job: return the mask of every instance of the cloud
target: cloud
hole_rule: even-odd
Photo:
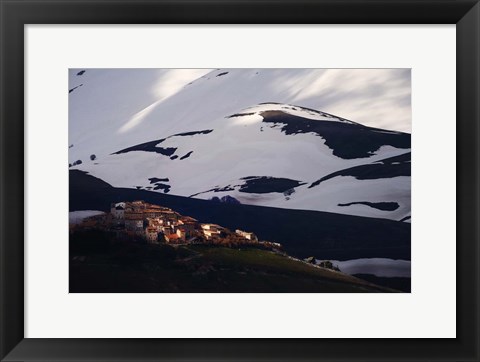
[[[292,103],[314,105],[319,109],[366,125],[406,132],[411,132],[411,69],[327,69],[318,71],[317,77],[306,84],[300,93],[292,94]]]
[[[161,74],[157,81],[154,85],[151,90],[152,95],[157,99],[156,101],[130,117],[119,129],[119,133],[124,133],[131,130],[140,125],[145,118],[153,111],[156,106],[165,100],[179,92],[182,88],[190,82],[202,76],[210,71],[210,69],[166,69],[161,71]]]

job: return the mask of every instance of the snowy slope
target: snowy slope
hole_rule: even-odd
[[[83,74],[80,70],[70,70],[70,139],[69,162],[83,161],[71,169],[81,169],[117,187],[138,188],[206,199],[229,196],[243,203],[286,208],[317,210],[400,220],[410,215],[410,160],[382,161],[392,157],[406,154],[410,149],[410,135],[394,131],[371,128],[312,108],[311,104],[293,105],[288,100],[302,92],[307,82],[315,79],[319,70],[183,70],[172,79],[170,74],[155,69],[140,77],[128,71],[128,78],[117,72],[87,69]],[[171,84],[158,91],[158,79]],[[396,165],[402,163],[402,170],[398,172]]]

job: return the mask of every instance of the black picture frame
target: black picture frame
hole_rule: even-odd
[[[299,0],[261,1],[245,0],[225,1],[203,0],[196,1],[120,0],[50,0],[46,1],[26,0],[0,0],[1,24],[1,104],[0,136],[1,140],[0,222],[1,232],[0,248],[1,264],[0,357],[2,361],[58,361],[62,360],[89,361],[165,360],[192,361],[220,360],[225,361],[307,361],[365,361],[369,360],[398,361],[479,361],[479,153],[480,6],[477,0],[405,0],[369,0],[315,1]],[[24,137],[24,24],[156,24],[160,23],[225,24],[232,23],[261,24],[456,24],[457,102],[456,138],[457,144],[457,219],[457,267],[456,271],[457,293],[457,338],[449,339],[164,339],[30,339],[24,338]]]

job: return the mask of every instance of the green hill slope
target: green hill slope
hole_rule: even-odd
[[[200,245],[186,245],[173,247],[165,244],[156,245],[113,242],[100,232],[79,233],[70,239],[70,292],[86,293],[101,292],[105,293],[120,292],[261,292],[389,292],[393,291],[335,271],[318,267],[278,253],[253,248],[239,249]]]

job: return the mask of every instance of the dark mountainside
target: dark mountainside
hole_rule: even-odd
[[[282,131],[288,135],[302,133],[314,133],[325,139],[325,143],[333,152],[333,154],[344,159],[365,158],[370,156],[382,146],[389,145],[394,147],[406,149],[411,147],[411,135],[405,133],[388,131],[365,126],[353,123],[344,123],[312,120],[307,118],[293,115],[280,111],[265,111],[261,113],[264,123],[280,126]],[[314,113],[319,111],[310,110]]]
[[[341,170],[330,174],[312,183],[309,187],[310,188],[317,186],[322,182],[338,176],[352,176],[359,180],[390,178],[401,176],[411,176],[411,151],[402,155],[397,156],[385,159],[372,163],[357,166]]]
[[[341,260],[378,257],[410,260],[411,225],[407,223],[378,219],[314,211],[285,209],[225,203],[162,194],[155,192],[122,188],[115,188],[103,181],[77,169],[69,172],[70,211],[81,210],[97,210],[108,211],[112,202],[140,200],[172,208],[182,214],[191,216],[202,222],[216,223],[234,230],[238,228],[256,233],[260,239],[281,243],[288,254],[301,258],[315,256],[316,258]]]

